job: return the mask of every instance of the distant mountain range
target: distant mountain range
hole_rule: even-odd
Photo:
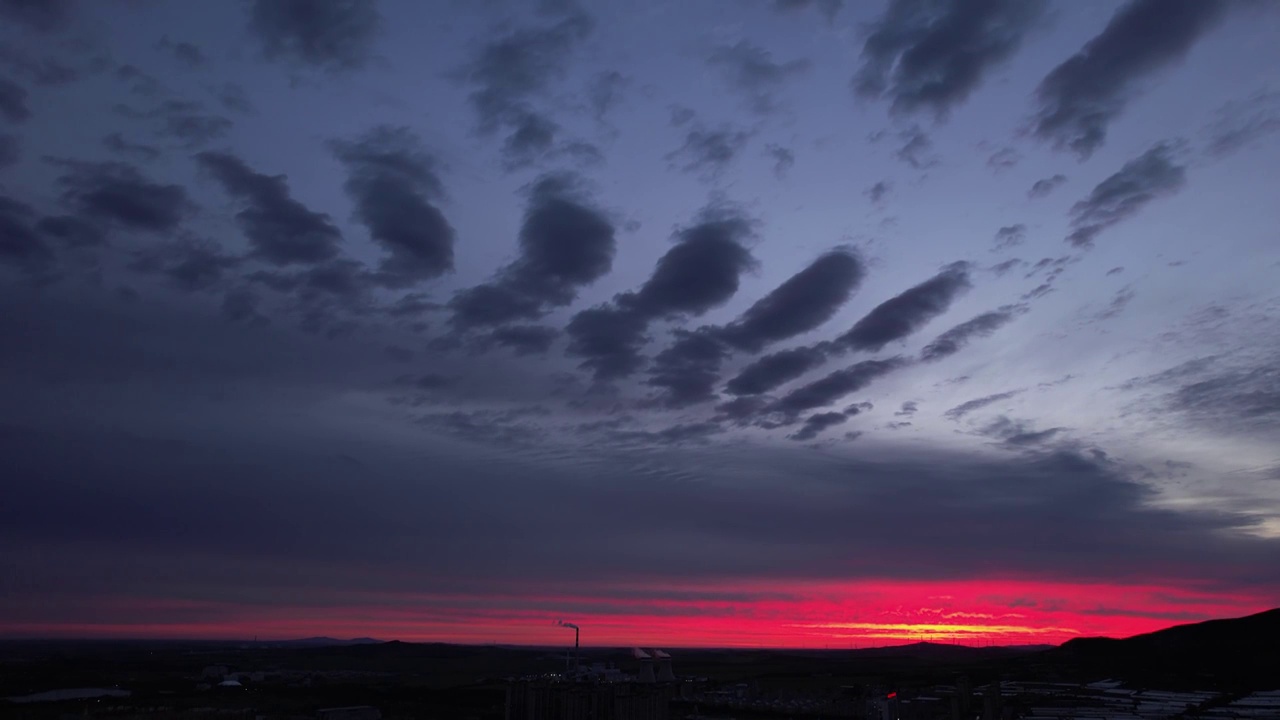
[[[340,639],[324,636],[281,641],[274,641],[269,644],[287,647],[321,647],[381,644],[385,641],[366,637],[347,639]]]

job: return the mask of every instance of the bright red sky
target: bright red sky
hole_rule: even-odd
[[[98,623],[0,623],[2,635],[154,638],[285,639],[319,635],[465,643],[555,644],[572,642],[572,631],[555,626],[558,619],[581,625],[583,645],[620,646],[870,647],[924,641],[970,644],[1058,643],[1081,635],[1127,636],[1212,617],[1235,617],[1267,609],[1274,603],[1261,596],[1201,593],[1156,586],[1085,585],[1009,580],[938,582],[874,581],[758,587],[611,588],[592,591],[473,596],[350,595],[346,605],[259,605],[182,600],[105,599],[97,603]]]

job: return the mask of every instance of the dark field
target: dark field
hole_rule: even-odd
[[[375,705],[386,719],[426,717],[491,719],[502,718],[509,679],[558,673],[565,669],[565,649],[384,642],[324,646],[320,641],[289,643],[247,643],[128,641],[0,641],[0,697],[8,698],[62,689],[95,688],[128,690],[130,696],[29,703],[0,702],[3,717],[50,718],[88,714],[95,717],[314,717],[320,708],[354,705]],[[673,666],[685,699],[673,706],[672,717],[683,717],[708,697],[803,698],[815,707],[842,707],[843,716],[859,716],[858,702],[890,692],[925,695],[942,685],[963,683],[974,688],[993,681],[1082,684],[1112,677],[1138,688],[1182,691],[1211,690],[1234,694],[1276,687],[1279,610],[1245,618],[1184,626],[1125,640],[1083,639],[1057,647],[978,648],[923,643],[893,648],[817,651],[672,649]],[[600,663],[632,674],[638,666],[627,649],[583,648],[582,665]],[[219,686],[226,677],[234,677],[241,686]],[[769,716],[767,711],[734,714]]]

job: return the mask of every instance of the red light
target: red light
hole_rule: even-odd
[[[896,692],[892,692],[887,695],[887,699],[891,699],[896,698],[897,694]]]

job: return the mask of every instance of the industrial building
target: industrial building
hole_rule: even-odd
[[[660,650],[644,650],[636,647],[631,653],[636,665],[634,674],[602,663],[581,667],[575,662],[570,671],[560,676],[515,680],[507,686],[505,720],[669,720],[671,702],[679,692],[670,654]]]

